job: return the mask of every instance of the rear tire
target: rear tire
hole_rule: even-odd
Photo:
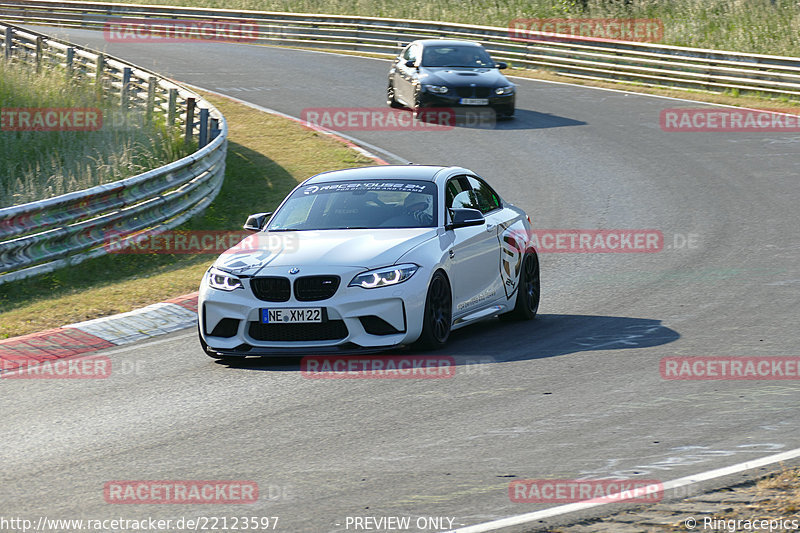
[[[442,271],[437,271],[432,277],[426,296],[423,318],[423,330],[415,346],[422,349],[433,350],[441,348],[446,344],[450,334],[452,323],[452,293],[448,280]]]
[[[525,254],[521,272],[515,307],[512,311],[499,315],[500,320],[529,320],[534,319],[538,311],[540,296],[540,272],[538,258],[536,252],[531,250]]]

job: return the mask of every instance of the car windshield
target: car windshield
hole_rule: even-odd
[[[415,228],[436,226],[437,217],[436,184],[424,181],[380,179],[374,180],[329,182],[304,186],[295,190],[272,217],[267,227],[268,231],[393,228]]]
[[[423,52],[421,65],[427,67],[468,67],[472,68],[481,67],[493,67],[494,63],[485,49],[479,46],[457,46],[429,45],[424,48]]]

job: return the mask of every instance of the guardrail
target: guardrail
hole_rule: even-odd
[[[145,229],[157,233],[177,226],[207,207],[219,191],[224,177],[227,142],[227,124],[221,113],[199,95],[152,72],[115,58],[28,30],[0,23],[0,40],[5,60],[29,64],[33,68],[61,68],[72,77],[90,80],[105,96],[117,99],[121,110],[143,109],[148,120],[155,114],[162,114],[168,126],[180,127],[186,142],[190,144],[197,135],[199,150],[175,162],[127,179],[48,199],[0,209],[0,284],[47,272],[105,254],[104,246],[111,237],[130,234]]]
[[[259,43],[377,53],[395,55],[406,42],[421,38],[458,38],[480,41],[496,59],[529,68],[545,68],[567,76],[596,80],[633,82],[643,85],[713,91],[748,91],[793,98],[800,98],[800,59],[796,58],[699,49],[647,43],[615,41],[567,36],[554,38],[552,34],[515,29],[450,23],[366,17],[225,10],[219,9],[43,0],[0,0],[0,18],[34,24],[64,25],[107,30],[109,24],[124,18],[167,18],[180,20],[255,21],[259,27],[243,39]],[[203,38],[202,32],[194,31],[194,37]]]

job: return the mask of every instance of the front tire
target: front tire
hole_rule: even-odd
[[[507,108],[495,109],[496,118],[499,120],[509,120],[513,119],[515,112],[515,108],[511,107],[512,108]]]
[[[403,106],[396,100],[395,95],[395,90],[392,82],[389,82],[387,89],[387,105],[393,108],[402,108]]]
[[[432,277],[426,296],[423,319],[423,330],[416,344],[418,348],[433,350],[441,348],[446,344],[450,334],[452,323],[452,296],[450,284],[442,271],[437,271]]]
[[[517,294],[515,308],[510,312],[499,315],[502,320],[529,320],[534,319],[538,311],[540,296],[540,273],[538,257],[535,251],[529,251],[525,255],[520,276],[520,281]]]

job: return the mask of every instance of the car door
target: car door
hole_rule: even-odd
[[[421,47],[416,44],[411,44],[403,51],[397,64],[394,78],[396,98],[402,103],[410,107],[414,105],[414,82],[418,74],[416,67],[410,67],[406,66],[406,61],[417,61],[421,51]]]
[[[525,227],[521,219],[521,215],[515,210],[504,207],[498,194],[483,180],[474,176],[468,176],[467,180],[472,191],[477,204],[486,219],[486,231],[494,236],[496,247],[496,258],[494,274],[501,289],[497,291],[497,300],[507,301],[513,298],[516,292],[523,260],[524,248],[526,242]]]
[[[504,295],[500,280],[498,265],[500,257],[500,248],[497,236],[497,222],[490,222],[487,218],[487,223],[482,225],[458,228],[450,231],[454,235],[450,252],[450,270],[453,295],[454,320],[486,307]],[[471,187],[468,176],[457,176],[447,181],[445,188],[445,205],[448,210],[454,207],[471,208],[483,211],[480,201]],[[449,217],[449,210],[445,215]]]

